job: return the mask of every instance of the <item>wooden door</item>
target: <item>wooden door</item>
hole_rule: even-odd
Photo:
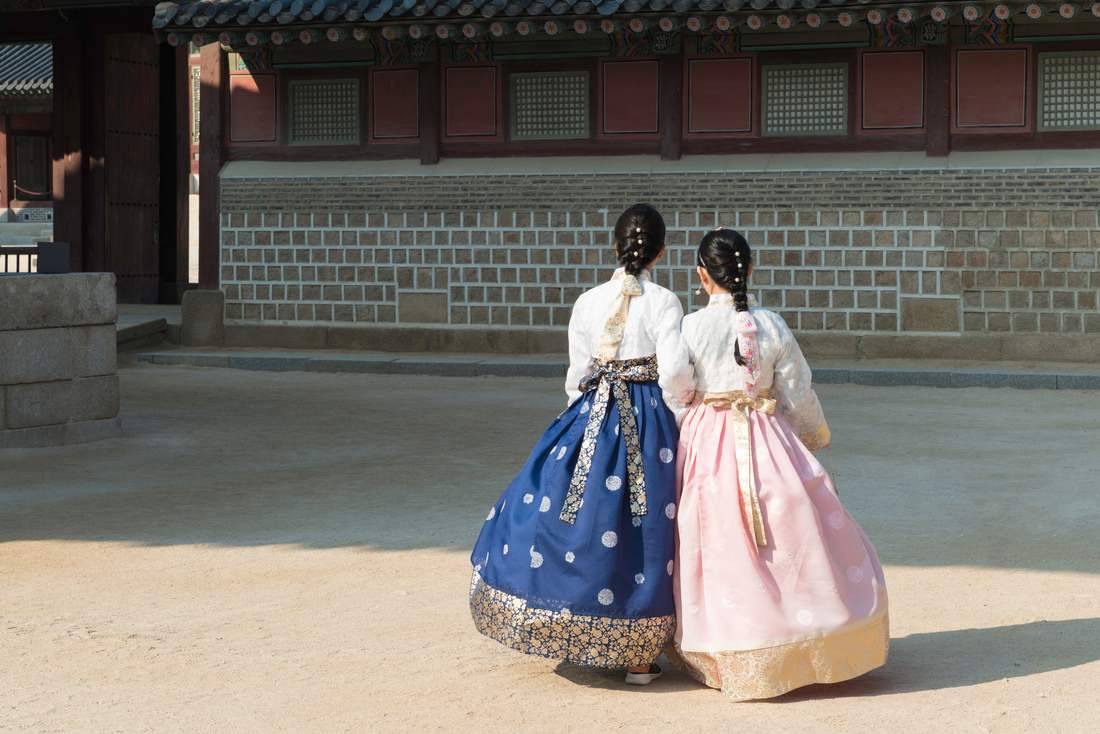
[[[105,269],[117,275],[119,303],[157,303],[159,294],[159,263],[160,161],[159,146],[160,108],[158,48],[152,34],[122,33],[105,35],[105,129],[104,164],[106,204],[105,240]]]

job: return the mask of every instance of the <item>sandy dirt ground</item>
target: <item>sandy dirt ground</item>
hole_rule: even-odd
[[[644,689],[624,686],[621,671],[593,670],[513,653],[474,631],[467,609],[468,552],[492,503],[520,467],[541,431],[565,404],[558,380],[282,374],[128,364],[121,369],[124,437],[91,445],[0,452],[0,732],[887,732],[1093,732],[1100,728],[1100,449],[1099,393],[824,386],[818,390],[835,437],[832,452],[840,495],[876,545],[885,567],[891,607],[892,643],[888,666],[849,683],[805,688],[771,701],[735,704],[674,671]]]

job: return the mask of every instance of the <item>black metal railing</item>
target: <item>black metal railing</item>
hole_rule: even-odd
[[[45,274],[63,274],[69,272],[69,244],[62,242],[40,242],[33,246],[0,246],[0,274],[34,273]]]
[[[1,246],[0,251],[0,273],[27,273],[36,272],[36,262],[38,251],[38,246]]]

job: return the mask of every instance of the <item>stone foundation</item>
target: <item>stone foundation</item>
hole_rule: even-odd
[[[506,351],[537,351],[527,345],[561,347],[573,302],[582,291],[606,279],[615,266],[609,233],[621,209],[639,200],[655,204],[666,217],[669,250],[654,277],[677,293],[689,312],[706,302],[693,294],[695,249],[704,233],[715,226],[735,227],[746,233],[757,262],[751,285],[763,306],[779,312],[800,337],[826,351],[885,357],[945,348],[965,358],[1076,360],[1100,358],[1100,310],[1098,304],[1100,237],[1100,167],[930,168],[945,162],[927,158],[920,168],[756,171],[675,171],[689,163],[654,165],[642,172],[542,173],[430,174],[318,175],[297,164],[269,164],[290,175],[263,176],[263,166],[231,164],[223,178],[222,269],[227,344],[277,325],[333,333],[363,333],[350,339],[373,349],[395,329],[471,332],[450,341],[484,343],[480,332],[501,330],[523,336],[498,338]]]
[[[0,277],[0,448],[49,446],[84,442],[117,436],[120,428],[115,323],[117,316],[114,274],[31,275]]]

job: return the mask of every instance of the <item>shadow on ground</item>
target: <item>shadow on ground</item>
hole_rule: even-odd
[[[968,687],[998,681],[1010,684],[1013,679],[1081,666],[1100,660],[1100,617],[1051,621],[1043,620],[999,627],[932,632],[891,639],[890,657],[886,666],[850,681],[801,688],[779,697],[757,702],[761,704],[779,704],[826,699],[854,698]],[[554,671],[557,675],[579,686],[617,691],[624,690],[660,694],[702,689],[702,685],[662,659],[661,664],[665,674],[659,681],[645,687],[623,687],[623,670],[589,668],[561,662]]]
[[[199,543],[238,546],[293,544],[320,548],[358,545],[391,550],[436,547],[465,551],[472,546],[489,507],[523,463],[542,430],[565,404],[560,384],[555,380],[256,373],[214,369],[135,366],[121,370],[124,438],[92,444],[39,450],[11,450],[0,454],[0,541],[52,539],[122,541],[156,545]],[[1100,513],[1094,497],[1100,456],[1094,449],[1100,394],[1079,392],[826,386],[819,390],[834,436],[832,451],[841,497],[876,545],[885,564],[1011,567],[1096,572],[1100,555],[1094,536]]]

